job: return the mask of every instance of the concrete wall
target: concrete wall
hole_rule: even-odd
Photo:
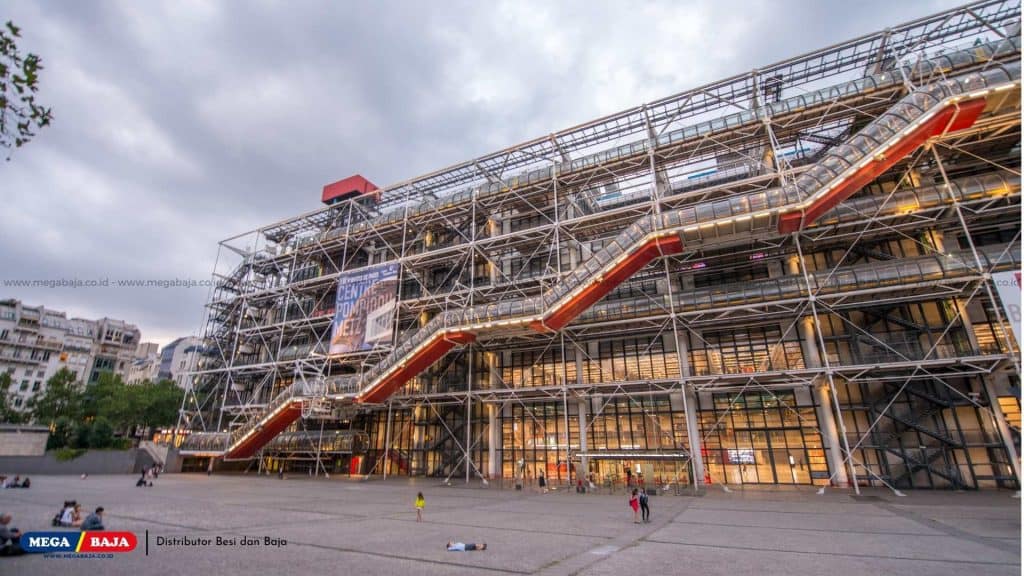
[[[1,425],[0,430],[0,456],[40,456],[45,453],[47,440],[49,435],[49,428],[42,426]]]
[[[83,473],[92,474],[127,474],[138,473],[142,468],[153,464],[152,458],[144,452],[134,449],[128,450],[91,450],[76,459],[62,462],[56,460],[54,451],[48,452],[42,456],[0,456],[0,474],[30,476],[35,475],[79,475]]]

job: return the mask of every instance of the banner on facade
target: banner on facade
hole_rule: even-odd
[[[1011,324],[1018,346],[1022,344],[1021,329],[1021,271],[1016,271],[992,273],[992,279],[995,285],[1004,309],[1005,316]]]
[[[394,313],[396,304],[399,264],[393,263],[373,266],[345,273],[339,276],[329,353],[338,354],[370,349],[379,344],[392,341]]]

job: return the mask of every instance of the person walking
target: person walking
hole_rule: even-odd
[[[540,489],[542,493],[547,493],[546,480],[542,470],[538,475],[538,484]]]
[[[640,488],[639,502],[642,512],[642,518],[645,523],[650,521],[649,497],[647,493],[645,488]]]
[[[634,488],[630,494],[629,505],[633,510],[634,514],[634,523],[640,523],[639,510],[639,501],[638,490]]]
[[[418,492],[415,502],[416,514],[416,521],[421,523],[422,519],[422,512],[425,506],[425,500],[424,496],[422,492]]]

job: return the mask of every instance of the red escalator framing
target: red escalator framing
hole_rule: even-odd
[[[283,431],[300,417],[302,412],[301,399],[296,399],[286,403],[270,414],[261,425],[256,428],[235,445],[231,447],[224,455],[225,459],[244,459],[252,457],[255,453],[278,434]]]
[[[794,211],[780,215],[778,229],[780,233],[787,234],[799,230],[808,225],[862,188],[911,153],[931,137],[964,129],[972,126],[986,106],[986,98],[978,98],[961,103],[952,103],[903,137],[893,146],[882,154],[875,156],[870,162],[816,200],[813,204],[801,211]]]
[[[359,394],[356,398],[357,403],[372,403],[384,401],[398,388],[417,375],[442,357],[457,344],[466,344],[475,340],[475,334],[467,331],[456,331],[452,332],[442,332],[437,334],[395,370],[387,374],[372,388]]]
[[[677,233],[669,236],[652,238],[605,273],[597,276],[593,282],[576,295],[546,314],[543,319],[531,322],[530,327],[539,332],[556,331],[570,323],[573,319],[613,290],[620,284],[657,257],[682,253],[683,245]]]

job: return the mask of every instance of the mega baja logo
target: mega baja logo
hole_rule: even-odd
[[[97,531],[74,533],[55,531],[46,532],[27,532],[22,536],[20,541],[24,550],[30,553],[124,553],[134,550],[137,545],[137,538],[132,532]]]

